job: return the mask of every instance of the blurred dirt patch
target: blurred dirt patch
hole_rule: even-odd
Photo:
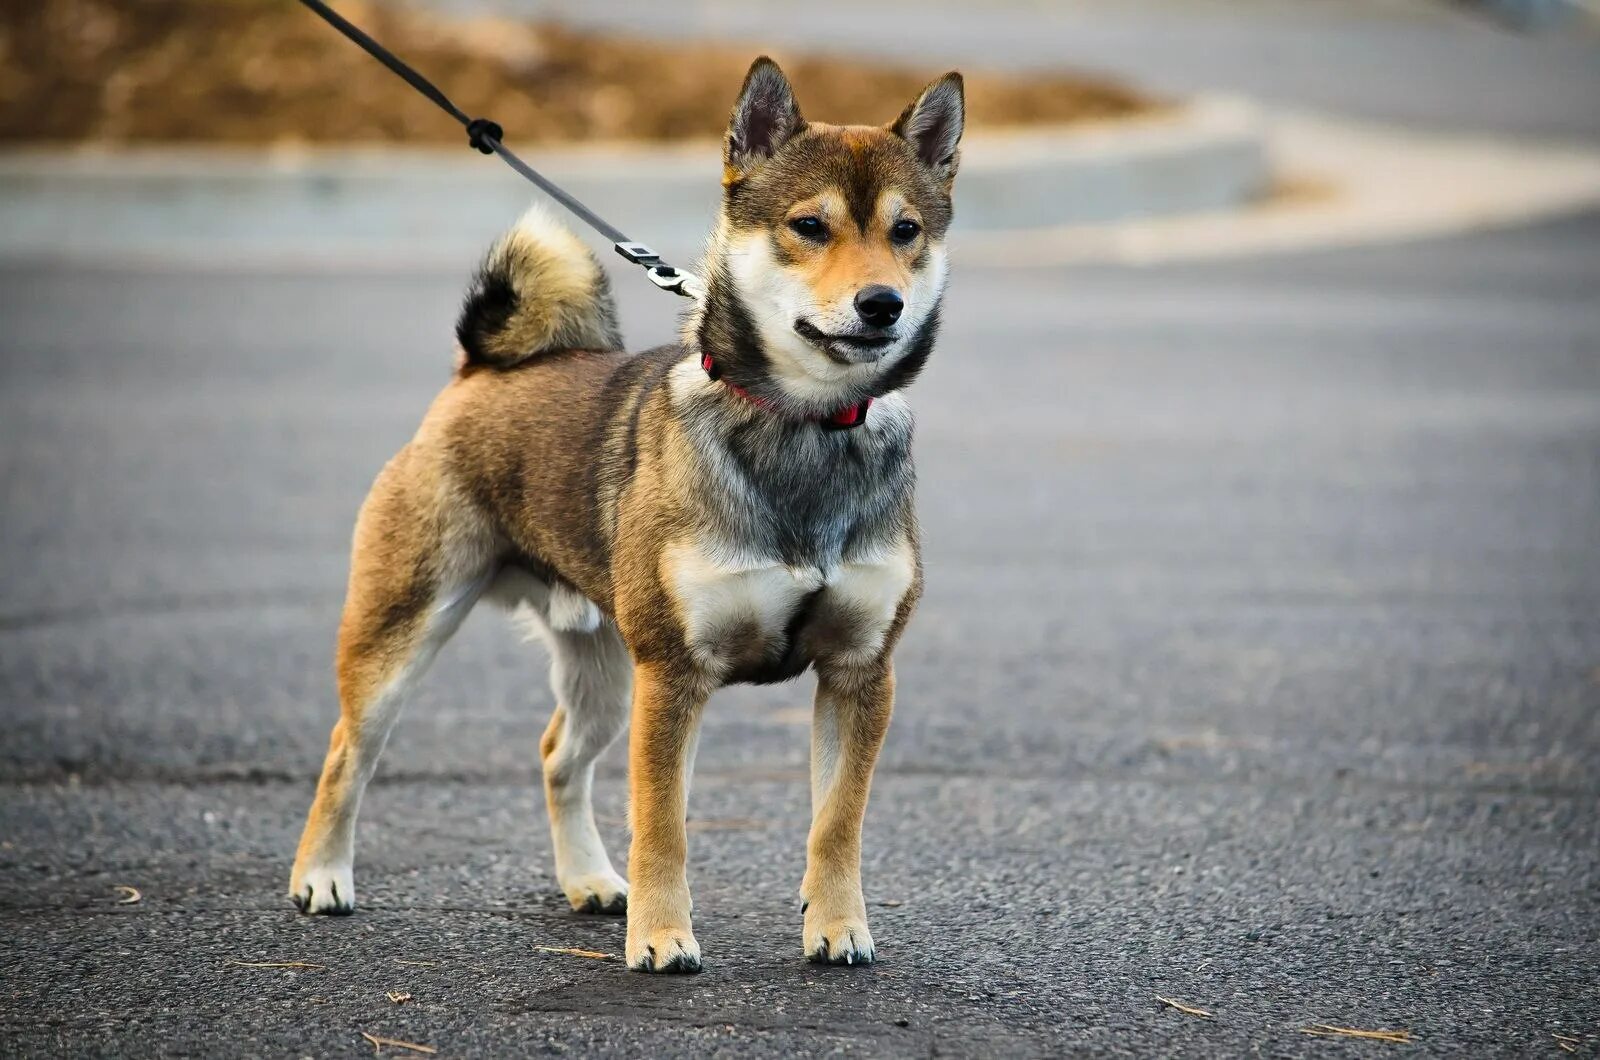
[[[289,0],[0,0],[0,141],[283,143],[380,142],[424,144],[462,142],[461,131],[418,94],[312,14]],[[669,140],[719,136],[754,48],[639,40],[516,21],[449,21],[381,4],[351,1],[338,9],[441,86],[465,111],[498,119],[512,144],[617,139]],[[970,122],[975,128],[1119,118],[1152,106],[1120,85],[1071,76],[1018,77],[967,71]],[[889,122],[939,70],[881,66],[867,62],[779,53],[808,118],[840,122]]]

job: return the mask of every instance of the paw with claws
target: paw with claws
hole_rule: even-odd
[[[816,903],[803,905],[804,919],[803,941],[805,956],[813,963],[840,965],[863,965],[872,963],[876,956],[874,943],[863,911],[845,913],[829,912]]]
[[[580,913],[604,915],[624,915],[628,907],[628,883],[614,872],[602,874],[587,875],[563,882],[563,890],[573,909]]]
[[[653,931],[629,931],[626,948],[627,964],[630,970],[659,973],[698,973],[702,967],[699,947],[691,931],[686,928],[666,928]]]
[[[294,872],[289,895],[291,900],[301,912],[310,915],[349,915],[354,911],[355,895],[352,868],[347,865],[314,866]]]

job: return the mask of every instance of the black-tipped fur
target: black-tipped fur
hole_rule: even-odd
[[[518,297],[508,269],[503,261],[486,258],[469,284],[455,330],[458,342],[469,364],[492,364],[495,360],[488,350],[490,340],[504,332],[518,304]]]
[[[455,332],[466,364],[508,368],[540,354],[572,349],[615,350],[622,346],[608,278],[598,262],[574,235],[537,207],[531,211],[489,251],[469,285]]]

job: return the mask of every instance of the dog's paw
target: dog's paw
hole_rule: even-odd
[[[872,963],[876,956],[874,942],[864,918],[851,916],[830,918],[815,916],[808,909],[804,932],[804,949],[806,958],[814,963],[841,965],[863,965]]]
[[[702,970],[700,949],[692,933],[686,929],[669,928],[648,932],[629,932],[626,948],[626,957],[629,970],[659,973],[696,973]]]
[[[628,883],[614,872],[609,872],[581,876],[562,882],[563,890],[573,909],[579,913],[610,915],[622,915],[626,913],[628,904]]]
[[[301,912],[306,914],[349,915],[354,911],[355,893],[352,868],[347,864],[340,866],[314,866],[294,873],[289,894],[290,899]]]

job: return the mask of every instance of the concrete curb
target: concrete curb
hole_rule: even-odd
[[[1180,261],[1263,255],[1429,238],[1533,223],[1600,207],[1600,150],[1583,145],[1538,145],[1487,137],[1432,133],[1287,109],[1263,112],[1274,172],[1294,191],[1235,210],[1130,220],[1116,225],[1061,225],[1028,233],[973,232],[954,245],[959,263],[1030,268],[1082,264],[1155,265]]]
[[[355,260],[403,255],[412,260],[461,262],[476,257],[536,193],[501,165],[465,152],[366,149],[272,151],[173,148],[149,150],[23,150],[0,155],[0,261],[137,259],[164,262]],[[1205,97],[1172,111],[1120,123],[972,136],[964,149],[958,226],[961,230],[995,232],[1094,224],[1235,208],[1264,194],[1271,178],[1263,127],[1256,107],[1238,99]],[[528,159],[624,230],[681,260],[696,252],[714,217],[717,189],[716,144],[669,146],[616,145],[529,151]]]

